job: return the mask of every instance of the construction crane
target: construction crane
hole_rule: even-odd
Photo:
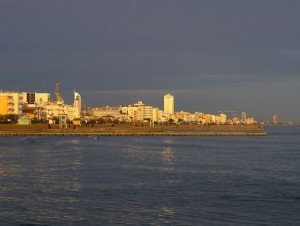
[[[62,83],[56,83],[56,92],[55,90],[56,100],[58,102],[63,102],[64,101],[62,96],[59,92],[59,85]]]

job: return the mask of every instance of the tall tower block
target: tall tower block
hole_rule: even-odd
[[[168,93],[168,95],[167,93],[164,97],[164,112],[170,114],[174,114],[174,96],[172,96],[172,95]]]
[[[274,114],[272,118],[273,125],[274,124],[278,124],[279,122],[279,118],[278,114]]]
[[[81,108],[82,110],[82,105],[81,101],[82,103],[81,97],[79,93],[74,91],[74,102],[73,106],[75,110],[75,118],[80,118]]]
[[[247,117],[246,116],[246,112],[242,112],[241,115],[242,120],[245,124],[246,123]]]

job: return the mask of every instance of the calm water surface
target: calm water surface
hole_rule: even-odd
[[[0,225],[300,225],[300,127],[268,127],[268,137],[0,137]]]

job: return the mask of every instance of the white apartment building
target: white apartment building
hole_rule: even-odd
[[[59,105],[55,103],[49,103],[43,106],[43,112],[45,112],[45,114],[48,120],[54,118],[52,117],[57,117],[62,114],[66,114],[67,118],[67,119],[72,120],[81,117],[78,117],[78,113],[74,107],[73,105]]]
[[[225,124],[227,120],[227,116],[226,115],[222,113],[222,114],[219,115],[220,119],[220,124]]]
[[[141,116],[140,115],[140,111],[138,111],[138,107],[133,105],[123,105],[125,106],[121,106],[121,113],[126,114],[127,116],[127,121],[132,122],[140,120]]]
[[[190,120],[190,114],[189,112],[179,111],[181,112],[176,112],[174,113],[175,117],[175,121],[178,122],[180,121],[185,122],[189,122]]]
[[[125,116],[122,114],[121,109],[120,107],[115,107],[105,106],[107,107],[95,108],[89,109],[88,112],[92,117],[97,118],[103,118],[103,117],[116,119],[121,120],[123,121]]]
[[[138,107],[140,108],[141,116],[142,120],[144,120],[148,119],[153,121],[153,107],[151,106],[146,105]]]
[[[161,122],[162,120],[163,113],[162,110],[161,110],[158,108],[153,108],[153,116],[152,118],[153,122]]]
[[[197,123],[203,122],[203,113],[201,112],[195,112],[194,116],[195,114],[194,118],[195,122],[199,122]]]
[[[39,105],[44,105],[48,103],[50,98],[50,93],[35,93],[35,103]]]
[[[166,113],[172,115],[174,114],[174,96],[172,96],[172,95],[168,93],[168,95],[167,93],[164,97],[164,113]]]
[[[146,105],[141,102],[143,101],[138,101],[138,103],[131,105],[127,105],[121,106],[121,112],[128,115],[128,121],[137,121],[150,120],[154,122],[160,122],[162,119],[162,111],[159,109],[152,106]]]
[[[0,114],[4,115],[9,114],[21,115],[24,113],[31,117],[45,117],[50,120],[53,116],[58,117],[59,114],[67,114],[67,118],[71,120],[76,118],[80,118],[81,108],[81,98],[80,93],[74,92],[74,100],[73,105],[66,105],[62,103],[58,103],[55,101],[50,101],[50,93],[39,93],[17,92],[0,92]]]
[[[67,105],[66,103],[65,105],[63,101],[49,101],[50,97],[50,94],[46,93],[36,93],[36,96],[37,104],[42,107],[47,119],[52,119],[53,117],[57,117],[61,114],[65,114],[67,115],[67,119],[72,120],[77,119],[81,117],[81,97],[79,93],[75,92],[74,93],[74,100],[73,105]]]
[[[73,115],[74,113],[74,118],[80,118],[81,116],[82,103],[80,102],[82,102],[81,97],[79,93],[74,91],[74,101],[73,103],[74,111]]]
[[[258,123],[253,119],[255,118],[251,117],[246,119],[246,124],[253,124]]]

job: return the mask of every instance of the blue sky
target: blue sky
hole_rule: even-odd
[[[240,112],[244,111],[259,120],[271,120],[273,113],[278,113],[281,120],[299,121],[300,111],[299,91],[300,87],[300,0],[230,0],[226,1],[218,0],[196,1],[190,0],[135,0],[79,1],[75,0],[53,1],[31,0],[27,1],[1,0],[0,5],[0,74],[1,78],[0,89],[39,92],[51,92],[52,97],[56,82],[62,82],[61,91],[67,102],[71,102],[74,88],[81,93],[86,106],[115,106],[141,101],[163,108],[163,95],[170,91],[175,97],[175,110],[198,111],[217,114],[219,110],[234,110]]]

